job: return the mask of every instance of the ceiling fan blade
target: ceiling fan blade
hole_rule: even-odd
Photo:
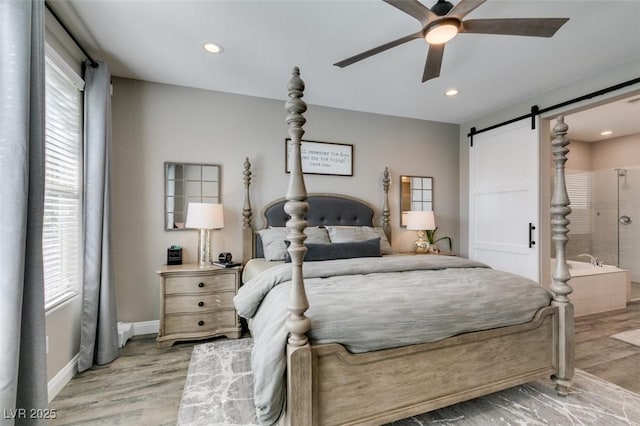
[[[334,65],[342,68],[387,50],[400,45],[417,38],[422,38],[422,32],[417,32],[388,43],[382,45],[366,51],[352,57],[343,60],[333,64]]]
[[[383,0],[384,2],[389,4],[417,19],[424,26],[428,23],[433,20],[438,19],[438,16],[420,2],[416,0]]]
[[[446,43],[435,45],[429,45],[429,49],[423,73],[422,81],[423,83],[428,80],[439,77],[443,58],[444,51]]]
[[[486,0],[461,0],[458,4],[454,6],[452,10],[446,15],[448,16],[455,17],[461,20],[468,14],[479,6],[483,4]]]
[[[467,20],[463,22],[459,32],[464,33],[490,34],[509,35],[543,37],[550,37],[554,35],[560,27],[567,22],[570,18],[515,18],[511,19],[487,19]]]

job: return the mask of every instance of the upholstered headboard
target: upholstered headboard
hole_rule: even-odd
[[[311,194],[308,198],[309,209],[305,217],[309,226],[326,226],[330,225],[355,226],[374,226],[374,210],[367,202],[351,197],[334,194]],[[284,210],[285,198],[273,202],[266,207],[263,214],[267,227],[271,226],[276,227],[284,227],[289,216]],[[256,232],[255,249],[255,257],[263,257],[262,245],[259,237]]]
[[[374,209],[365,202],[355,198],[332,194],[317,194],[315,195],[310,195],[307,200],[309,208],[305,218],[309,226],[337,225],[366,226],[373,226]],[[285,198],[272,203],[265,208],[264,215],[267,226],[284,226],[289,217],[284,211]]]
[[[369,203],[354,197],[338,194],[328,194],[324,193],[310,194],[307,199],[309,209],[305,217],[309,226],[326,226],[330,225],[355,226],[381,226],[384,230],[388,240],[391,241],[391,229],[389,217],[390,216],[388,199],[389,181],[389,170],[385,168],[382,181],[384,196],[381,218],[377,218],[376,211]],[[245,264],[250,258],[263,257],[262,245],[259,237],[252,224],[252,210],[249,195],[249,187],[251,180],[250,162],[246,159],[244,164],[245,202],[243,209],[243,260]],[[267,205],[263,212],[263,219],[264,227],[284,227],[289,217],[284,211],[285,199],[281,198]]]

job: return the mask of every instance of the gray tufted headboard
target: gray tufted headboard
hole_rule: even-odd
[[[390,216],[388,199],[389,181],[389,170],[385,168],[382,181],[382,186],[384,193],[383,207],[379,219],[377,216],[376,211],[369,203],[354,197],[338,194],[317,193],[309,195],[307,199],[309,209],[305,218],[309,226],[341,225],[346,226],[381,226],[390,242],[391,240],[391,229],[389,217]],[[243,208],[243,262],[247,262],[250,258],[263,257],[262,245],[258,234],[252,224],[252,210],[249,195],[249,187],[251,180],[250,162],[246,158],[243,171],[245,186],[245,202]],[[264,227],[284,227],[289,216],[284,212],[285,199],[281,198],[267,205],[263,211]]]
[[[325,226],[329,225],[356,226],[373,226],[374,212],[373,208],[367,203],[358,199],[335,194],[315,194],[308,197],[309,210],[305,218],[309,226]],[[280,199],[268,205],[264,211],[264,215],[266,222],[266,227],[284,227],[289,217],[284,210],[285,199]],[[256,233],[255,252],[257,257],[263,257],[262,246],[259,236]]]

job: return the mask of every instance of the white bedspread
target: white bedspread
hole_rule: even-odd
[[[449,256],[416,255],[309,262],[304,264],[305,285],[310,305],[307,315],[312,320],[312,329],[309,336],[312,343],[340,343],[353,353],[364,352],[440,340],[457,334],[524,323],[532,319],[538,309],[550,304],[550,294],[535,282],[520,276],[490,269],[485,265],[465,259]],[[243,285],[234,300],[239,315],[252,321],[252,332],[254,339],[252,366],[255,378],[255,400],[258,418],[265,425],[275,424],[280,416],[285,398],[284,378],[286,366],[285,350],[287,337],[285,326],[291,274],[291,264],[284,264],[269,269]]]

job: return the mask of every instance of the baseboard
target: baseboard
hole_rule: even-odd
[[[157,334],[159,330],[159,320],[151,320],[153,321],[136,322],[132,323],[133,329],[133,336],[138,336],[152,334]]]
[[[76,354],[69,363],[64,366],[48,383],[48,402],[50,403],[64,387],[74,376],[78,371],[78,364],[79,354]]]

